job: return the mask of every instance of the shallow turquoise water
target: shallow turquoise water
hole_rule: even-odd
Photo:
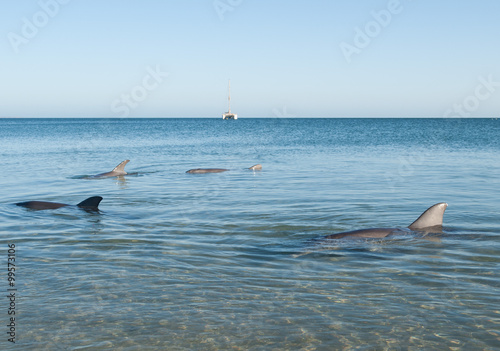
[[[500,161],[500,123],[493,119],[241,119],[235,122],[209,119],[5,119],[0,121],[0,156],[4,173],[0,189],[0,245],[5,268],[8,243],[16,244],[16,346],[6,341],[8,299],[0,300],[2,328],[1,349],[51,350],[84,349],[198,349],[209,350],[232,349],[368,349],[415,350],[419,349],[488,350],[500,349]],[[321,246],[316,239],[337,232],[369,227],[407,226],[432,204],[444,201],[450,205],[444,216],[444,234],[425,237],[414,235],[374,240],[346,240]],[[42,200],[75,204],[92,195],[104,196],[99,214],[68,207],[52,211],[32,211],[12,205],[19,201]],[[111,170],[124,159],[131,159],[125,170],[134,173],[121,179],[83,179],[87,176]],[[185,174],[186,170],[199,167],[232,169],[225,173],[200,175]],[[245,169],[260,162],[264,170],[256,172]],[[7,293],[6,268],[0,289]]]

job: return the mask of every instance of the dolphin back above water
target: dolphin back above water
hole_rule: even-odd
[[[27,202],[16,203],[16,205],[34,210],[38,210],[57,209],[63,207],[72,206],[67,204],[50,202],[38,201],[29,201]],[[95,196],[86,199],[75,206],[85,210],[97,211],[99,203],[101,202],[103,198],[99,196]]]
[[[326,236],[322,239],[361,238],[384,238],[390,235],[394,235],[407,233],[410,231],[423,231],[440,230],[442,226],[444,213],[448,205],[447,203],[439,203],[432,206],[419,216],[417,220],[416,220],[406,228],[381,228],[365,229],[338,233]]]
[[[197,169],[193,169],[186,171],[186,173],[195,174],[216,173],[219,173],[229,171],[229,169],[214,168],[210,168],[204,169],[199,168]]]
[[[215,168],[207,168],[205,169],[199,168],[195,169],[193,169],[186,171],[186,173],[195,174],[217,173],[219,173],[229,171],[229,169]],[[250,170],[262,170],[262,165],[258,164],[248,168]]]
[[[112,170],[112,171],[99,174],[93,176],[90,178],[97,178],[112,177],[125,175],[128,173],[124,171],[125,166],[131,161],[129,160],[124,160]]]

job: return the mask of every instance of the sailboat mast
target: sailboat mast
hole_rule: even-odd
[[[222,114],[222,118],[225,120],[228,119],[235,120],[238,118],[237,114],[233,114],[231,111],[231,91],[230,78],[228,81],[228,110],[227,112]]]
[[[229,88],[228,103],[228,113],[231,113],[230,104],[231,100],[230,89],[230,79],[229,82]]]

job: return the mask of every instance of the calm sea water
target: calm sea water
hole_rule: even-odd
[[[242,350],[291,349],[316,350],[352,349],[367,350],[500,350],[500,121],[487,119],[242,119],[235,121],[208,119],[0,119],[0,157],[3,173],[0,182],[0,255],[4,273],[0,276],[0,347],[4,350],[146,350],[223,349]],[[336,232],[372,227],[407,226],[431,205],[447,201],[443,233],[426,237],[419,235],[368,240],[342,240],[322,246],[316,239]],[[7,244],[16,245],[16,344],[8,343]],[[72,206],[50,211],[33,211],[12,205],[18,201],[41,200],[75,204],[92,195],[103,196],[100,213],[88,213]],[[85,179],[88,175],[109,171],[126,158],[132,160],[125,169],[132,174],[123,178]],[[196,175],[184,173],[190,168],[230,168],[227,173]],[[259,162],[264,170],[256,172],[245,169]]]

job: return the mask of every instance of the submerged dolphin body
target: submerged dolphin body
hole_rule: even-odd
[[[62,207],[71,206],[67,204],[50,202],[38,201],[30,201],[26,202],[16,203],[15,205],[27,208],[34,210],[38,210],[57,209]],[[99,196],[95,196],[86,199],[75,206],[85,210],[97,211],[99,203],[101,202],[103,198]]]
[[[195,174],[215,173],[219,173],[229,171],[229,169],[213,168],[201,169],[203,168],[196,168],[198,169],[193,169],[186,171],[186,173]],[[262,165],[258,164],[248,168],[250,170],[262,170]]]
[[[219,173],[229,171],[229,169],[225,169],[213,168],[203,169],[199,168],[197,169],[193,169],[186,171],[186,173],[195,174],[216,173]]]
[[[423,231],[440,230],[443,222],[443,216],[448,204],[446,203],[439,203],[432,206],[422,213],[419,218],[406,228],[381,228],[365,229],[338,233],[326,236],[322,239],[362,238],[384,238],[390,235],[402,234],[407,233],[410,231]]]
[[[112,170],[112,171],[99,174],[93,176],[90,178],[97,178],[112,177],[125,175],[128,173],[124,171],[125,166],[131,161],[129,160],[124,160]]]

